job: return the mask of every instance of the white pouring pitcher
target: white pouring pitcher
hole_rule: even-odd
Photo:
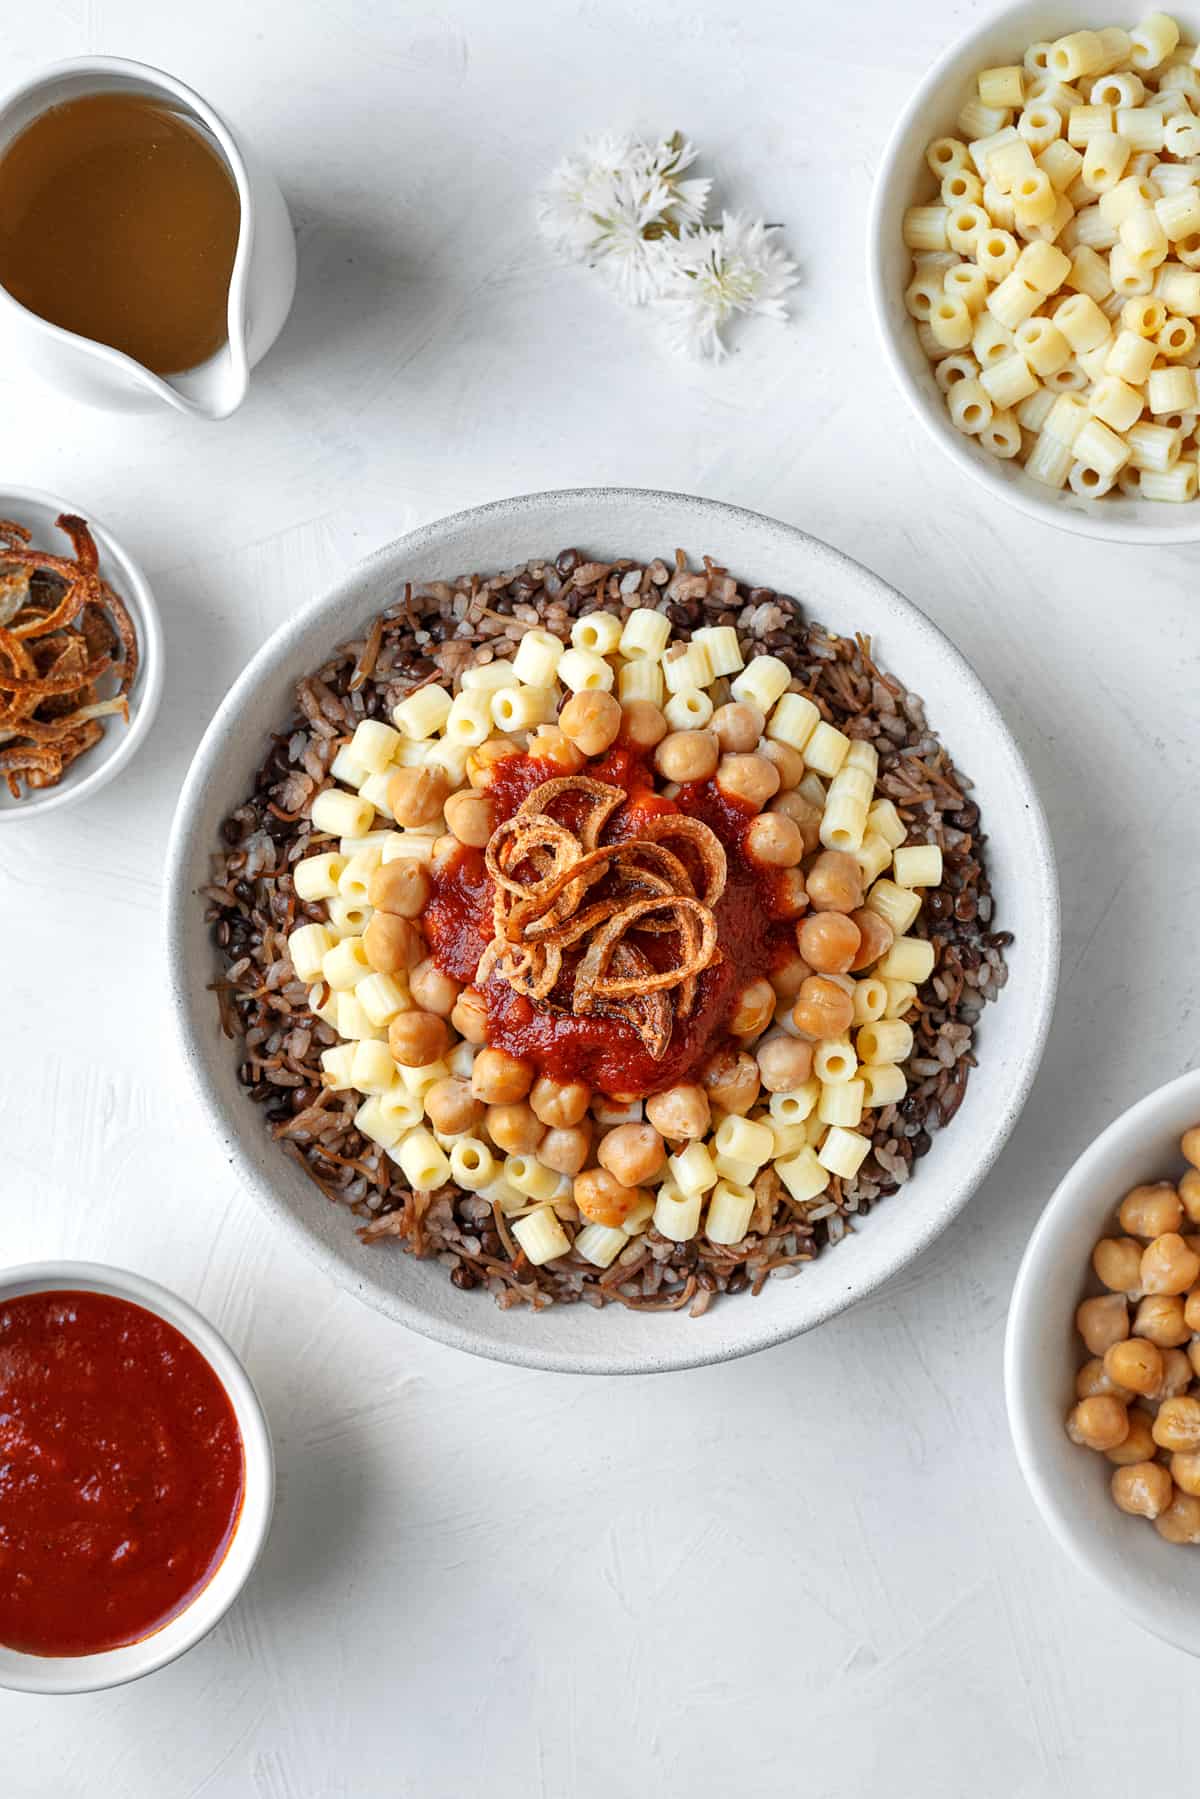
[[[241,224],[227,297],[227,342],[203,364],[177,375],[162,378],[119,350],[64,329],[31,312],[0,286],[0,338],[14,359],[75,400],[114,410],[145,413],[165,405],[201,418],[220,419],[229,416],[245,397],[250,371],[275,341],[290,311],[296,282],[296,241],[285,203],[275,180],[215,110],[182,82],[152,67],[117,58],[83,57],[59,63],[24,83],[0,102],[0,153],[23,130],[51,107],[91,94],[121,92],[148,95],[194,123],[220,155],[238,192]]]

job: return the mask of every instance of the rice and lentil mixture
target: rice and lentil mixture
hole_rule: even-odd
[[[369,629],[298,685],[296,714],[272,741],[251,795],[223,826],[224,845],[204,894],[224,972],[214,984],[226,1033],[242,1042],[241,1082],[265,1112],[270,1132],[331,1200],[357,1213],[364,1243],[395,1239],[412,1254],[437,1257],[460,1289],[486,1288],[501,1306],[577,1301],[702,1314],[717,1293],[759,1292],[767,1279],[792,1277],[823,1248],[836,1244],[878,1200],[898,1191],[961,1103],[972,1065],[975,1023],[1004,983],[1007,933],[995,930],[978,810],[966,782],[927,726],[922,702],[874,664],[868,640],[836,637],[807,619],[795,598],[740,582],[709,559],[693,570],[681,551],[669,562],[598,562],[572,549],[492,577],[476,575],[406,589]],[[733,1243],[715,1243],[702,1233],[677,1243],[650,1224],[603,1269],[573,1253],[533,1266],[498,1202],[450,1183],[432,1193],[412,1190],[396,1162],[354,1124],[361,1096],[325,1083],[321,1057],[340,1042],[338,1030],[313,1010],[310,985],[296,977],[286,940],[300,926],[325,920],[325,907],[296,895],[292,870],[331,844],[310,819],[314,799],[333,785],[330,766],[363,720],[389,721],[397,705],[425,685],[456,686],[465,670],[509,657],[532,627],[566,641],[580,616],[601,610],[625,620],[638,608],[664,613],[676,643],[702,628],[732,627],[747,666],[762,655],[778,659],[828,723],[878,754],[875,794],[892,803],[907,831],[907,844],[936,844],[942,852],[940,884],[927,889],[913,932],[933,944],[933,967],[905,1016],[914,1033],[903,1098],[865,1115],[871,1149],[852,1178],[833,1176],[814,1200],[797,1201],[768,1166],[754,1186],[755,1202],[744,1237]]]

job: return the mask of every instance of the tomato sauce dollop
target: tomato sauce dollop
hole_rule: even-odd
[[[0,1302],[0,1644],[35,1655],[72,1656],[101,1652],[142,1640],[184,1610],[215,1572],[231,1540],[240,1512],[245,1477],[242,1441],[231,1401],[210,1364],[172,1325],[142,1307],[110,1295],[61,1289]]]
[[[709,826],[725,847],[728,870],[725,890],[715,909],[722,961],[699,976],[697,1003],[690,1018],[677,1021],[664,1059],[653,1060],[633,1027],[623,1020],[539,1009],[494,974],[485,985],[489,1043],[524,1059],[558,1082],[579,1080],[607,1094],[634,1097],[659,1092],[693,1076],[728,1036],[727,1023],[741,991],[753,980],[771,972],[794,945],[793,927],[775,915],[773,871],[752,864],[742,846],[754,810],[721,794],[712,780],[685,784],[672,799],[656,792],[644,754],[619,746],[581,771],[584,775],[624,790],[629,797],[606,826],[605,841],[637,835],[639,815],[685,812]],[[421,923],[437,966],[461,982],[473,983],[481,955],[491,938],[493,890],[481,850],[462,847],[434,877],[434,893]],[[564,772],[554,764],[518,753],[496,764],[488,791],[495,803],[497,823],[510,816],[534,788]],[[639,941],[651,957],[659,947],[651,937]],[[560,802],[554,815],[571,823]]]

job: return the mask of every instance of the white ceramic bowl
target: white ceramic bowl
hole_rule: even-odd
[[[635,490],[582,490],[509,499],[427,525],[381,551],[276,633],[236,682],[207,731],[181,793],[168,853],[166,918],[171,999],[188,1067],[225,1155],[290,1236],[346,1287],[393,1318],[455,1346],[508,1361],[569,1371],[648,1372],[722,1360],[770,1345],[814,1326],[868,1293],[931,1242],[968,1200],[1015,1123],[1038,1065],[1053,1004],[1058,958],[1058,898],[1052,850],[1032,780],[995,706],[957,651],[919,611],[865,569],[792,527],[713,501]],[[882,661],[925,698],[931,721],[976,784],[990,846],[999,922],[1015,933],[1008,990],[981,1021],[979,1068],[971,1077],[963,1107],[906,1190],[877,1207],[853,1236],[788,1282],[768,1282],[761,1295],[723,1299],[703,1318],[573,1305],[530,1316],[523,1308],[501,1312],[485,1294],[459,1292],[436,1262],[419,1262],[392,1245],[362,1248],[349,1217],[331,1204],[269,1137],[262,1116],[237,1083],[237,1047],[222,1037],[209,983],[218,965],[199,897],[224,818],[243,800],[263,755],[267,732],[290,716],[295,682],[395,598],[405,582],[510,567],[571,545],[601,557],[708,554],[750,580],[800,597],[811,616],[844,633],[870,632]]]
[[[1016,462],[999,460],[954,428],[904,302],[912,262],[900,235],[905,208],[933,197],[933,183],[923,157],[928,141],[942,134],[958,135],[955,119],[980,69],[1021,61],[1029,43],[1053,39],[1077,29],[1132,25],[1140,14],[1118,0],[1087,0],[1087,4],[1055,4],[1053,0],[1024,0],[993,10],[954,43],[921,80],[893,130],[877,174],[869,222],[869,278],[878,329],[897,383],[927,430],[960,469],[987,490],[1035,519],[1092,537],[1151,543],[1187,542],[1200,538],[1200,501],[1177,505],[1113,496],[1091,501],[1051,489],[1027,476]],[[1200,34],[1200,7],[1176,6],[1168,8],[1193,43]]]
[[[187,1338],[212,1367],[233,1404],[244,1448],[244,1498],[234,1533],[217,1571],[182,1613],[153,1634],[129,1646],[86,1656],[54,1657],[28,1654],[0,1645],[0,1687],[44,1694],[65,1694],[93,1691],[125,1684],[167,1665],[203,1639],[223,1617],[248,1579],[268,1534],[274,1501],[274,1455],[265,1413],[247,1373],[229,1345],[210,1323],[174,1293],[132,1272],[98,1264],[56,1261],[20,1266],[0,1271],[0,1302],[31,1293],[68,1290],[94,1292],[130,1301],[161,1317]]]
[[[149,732],[158,709],[163,685],[163,640],[158,608],[152,591],[138,564],[88,509],[38,490],[0,486],[0,518],[21,524],[30,531],[36,548],[70,556],[72,546],[55,524],[58,515],[72,512],[86,519],[98,548],[100,573],[128,607],[138,638],[141,661],[129,699],[130,719],[127,727],[119,717],[106,718],[104,735],[90,751],[75,762],[58,785],[13,799],[5,783],[0,780],[0,826],[25,822],[78,803],[95,794],[132,761]]]
[[[1177,1145],[1184,1130],[1200,1121],[1200,1072],[1199,1068],[1154,1091],[1115,1120],[1072,1166],[1047,1205],[1025,1251],[1010,1303],[1005,1350],[1005,1379],[1009,1421],[1020,1467],[1045,1520],[1060,1546],[1147,1630],[1200,1656],[1200,1551],[1166,1543],[1147,1522],[1121,1514],[1110,1499],[1108,1461],[1070,1443],[1063,1424],[1074,1401],[1074,1377],[1084,1356],[1072,1322],[1077,1305],[1090,1289],[1090,1254],[1097,1240],[1110,1231],[1116,1206],[1130,1187],[1160,1178],[1177,1178],[1185,1166]]]

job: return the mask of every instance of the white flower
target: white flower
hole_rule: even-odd
[[[652,147],[629,135],[609,134],[587,140],[580,151],[563,159],[539,197],[538,214],[541,229],[562,256],[595,266],[624,301],[638,306],[658,297],[670,277],[671,243],[678,234],[702,218],[710,183],[703,179],[681,180],[682,174],[695,159],[695,149],[677,133]]]
[[[690,141],[675,133],[647,153],[649,171],[664,183],[671,197],[670,213],[676,225],[696,226],[702,223],[712,185],[711,178],[699,178],[683,181],[678,178],[695,162],[698,153]]]
[[[611,186],[620,172],[628,166],[636,150],[635,140],[627,134],[604,134],[587,139],[581,150],[562,159],[538,197],[538,219],[543,233],[560,253],[574,260],[587,260],[597,235],[598,221],[615,202]]]
[[[741,214],[724,213],[720,229],[702,228],[681,237],[674,249],[670,279],[664,295],[665,331],[671,346],[681,353],[720,360],[726,352],[719,333],[736,314],[756,314],[782,320],[788,316],[781,296],[796,283],[796,265],[773,240],[775,228]]]
[[[684,178],[698,156],[692,143],[677,132],[653,145],[626,132],[593,136],[558,165],[538,199],[539,226],[561,256],[593,267],[620,298],[631,305],[659,304],[665,315],[667,338],[678,351],[719,360],[726,353],[720,332],[737,313],[787,318],[781,296],[796,282],[795,265],[771,235],[777,228],[740,214],[724,213],[719,229],[703,224],[712,184],[707,178]]]

